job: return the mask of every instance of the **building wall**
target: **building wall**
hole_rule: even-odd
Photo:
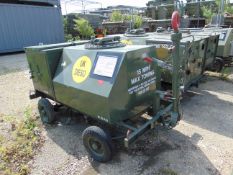
[[[22,51],[25,47],[34,45],[38,45],[40,43],[47,44],[51,44],[55,43],[64,42],[64,33],[61,12],[60,8],[41,6],[24,5],[14,4],[10,4],[0,3],[0,53],[5,53],[9,52]]]

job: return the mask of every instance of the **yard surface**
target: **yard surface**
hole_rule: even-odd
[[[217,174],[229,175],[233,175],[233,83],[206,76],[198,88],[192,88],[185,96],[182,101],[183,118],[175,128],[169,131],[162,129],[148,132],[144,135],[133,145],[131,150],[127,151],[122,149],[118,149],[112,161],[105,164],[100,164],[91,160],[88,156],[82,143],[82,131],[88,126],[81,120],[73,119],[70,125],[64,125],[60,123],[43,127],[42,131],[45,138],[45,142],[40,150],[29,163],[31,170],[31,174],[38,175],[66,175],[79,174],[88,175],[105,174],[103,175],[116,174],[144,174],[148,175],[155,174],[173,175],[177,174],[186,175],[219,175]],[[28,95],[29,90],[34,89],[28,73],[27,66],[24,54],[0,56],[0,99],[1,103],[0,108],[0,115],[8,115],[21,116],[28,105],[36,111],[37,100],[29,100]],[[0,131],[2,126],[0,124]]]

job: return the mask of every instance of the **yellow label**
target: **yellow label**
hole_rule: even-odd
[[[169,58],[167,57],[171,54],[169,54],[169,50],[166,48],[159,47],[161,48],[156,48],[156,54],[159,59],[165,60],[167,58]]]
[[[127,39],[123,40],[121,40],[121,43],[128,45],[133,45],[133,42],[131,40]]]
[[[77,60],[73,66],[72,73],[72,77],[74,82],[75,81],[77,83],[81,83],[86,80],[90,73],[92,65],[92,63],[89,57],[85,56],[80,57],[78,60]]]

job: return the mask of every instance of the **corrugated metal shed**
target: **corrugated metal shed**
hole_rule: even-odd
[[[0,53],[4,53],[17,51],[21,51],[25,47],[33,45],[38,45],[39,43],[48,44],[64,42],[64,32],[63,28],[61,12],[60,8],[53,7],[39,6],[26,5],[10,4],[0,3]]]
[[[60,4],[59,0],[19,0],[17,1],[26,2],[34,2],[38,3],[39,2],[53,5],[59,5]]]

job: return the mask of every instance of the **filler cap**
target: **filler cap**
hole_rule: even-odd
[[[148,36],[148,33],[147,35],[144,29],[132,29],[134,30],[127,29],[126,33],[125,31],[125,36],[130,37],[143,37]]]
[[[118,36],[113,36],[115,37],[110,37],[96,38],[92,38],[89,43],[88,42],[85,46],[86,49],[106,49],[122,47],[126,46],[126,45],[120,42],[120,37]]]

